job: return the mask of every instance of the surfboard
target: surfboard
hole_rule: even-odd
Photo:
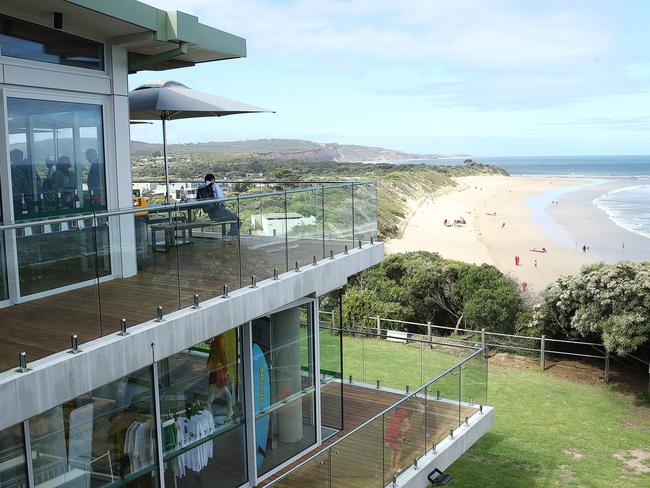
[[[254,383],[254,395],[256,419],[255,424],[255,432],[257,447],[257,468],[261,468],[265,456],[270,419],[270,415],[268,414],[257,416],[261,413],[267,410],[270,405],[270,380],[268,364],[266,359],[259,345],[254,342],[252,348],[253,361]]]

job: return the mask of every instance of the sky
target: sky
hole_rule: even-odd
[[[201,22],[247,39],[247,58],[209,63],[159,73],[145,71],[129,77],[130,89],[151,80],[172,79],[194,88],[275,110],[275,114],[255,114],[172,122],[168,131],[169,142],[196,142],[266,138],[290,138],[378,146],[426,154],[470,154],[476,156],[650,154],[650,2],[629,0],[516,1],[500,0],[144,0],[159,8],[184,11],[197,16]],[[132,127],[132,139],[161,142],[160,124]]]

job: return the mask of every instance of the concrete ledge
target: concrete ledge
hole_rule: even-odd
[[[163,322],[150,321],[129,328],[127,337],[111,334],[80,345],[81,353],[73,355],[65,351],[28,363],[29,372],[21,373],[12,370],[0,373],[0,397],[2,401],[0,412],[0,430],[13,425],[46,410],[178,352],[306,296],[319,296],[345,285],[348,277],[381,262],[384,256],[383,242],[352,249],[346,254],[337,254],[334,260],[326,259],[319,261],[317,266],[308,265],[303,267],[300,272],[290,271],[282,274],[278,280],[269,279],[258,283],[258,287],[253,289],[247,287],[233,291],[227,299],[218,297],[202,302],[199,309],[187,308],[165,315]]]
[[[483,406],[483,413],[474,414],[469,420],[468,425],[464,424],[455,430],[453,440],[448,436],[436,446],[436,454],[429,450],[422,458],[418,459],[418,468],[411,467],[398,477],[396,486],[391,483],[386,487],[426,488],[431,486],[426,476],[436,468],[444,471],[450,466],[478,440],[487,433],[494,423],[494,407],[487,407]]]

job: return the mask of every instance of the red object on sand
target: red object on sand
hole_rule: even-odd
[[[522,291],[526,291],[527,287],[527,281],[526,283],[525,281],[521,283],[521,285]]]

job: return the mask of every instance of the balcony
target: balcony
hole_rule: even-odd
[[[332,488],[343,487],[428,486],[426,477],[435,467],[444,470],[489,429],[493,420],[493,409],[487,406],[487,361],[480,347],[457,346],[416,338],[394,343],[389,336],[366,332],[351,333],[341,329],[320,327],[321,343],[328,334],[343,334],[343,378],[329,381],[321,385],[324,406],[335,402],[327,401],[328,395],[341,395],[343,407],[343,429],[323,443],[318,449],[269,479],[262,485],[277,488],[291,488],[313,486]],[[323,423],[328,424],[328,413],[323,409]]]
[[[324,183],[227,198],[217,207],[217,202],[205,201],[74,214],[1,226],[0,306],[0,371],[17,367],[19,354],[24,351],[29,362],[69,348],[72,335],[77,335],[79,344],[119,331],[122,318],[129,327],[154,319],[159,309],[165,314],[192,306],[196,295],[201,301],[223,295],[225,288],[232,291],[330,257],[376,239],[376,187],[372,182],[345,183]]]

